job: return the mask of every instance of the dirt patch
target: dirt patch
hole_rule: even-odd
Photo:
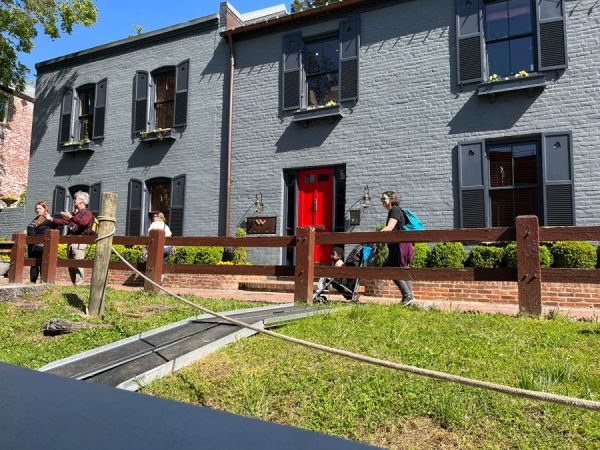
[[[418,418],[414,419],[407,419],[405,422],[397,424],[389,424],[384,428],[378,430],[374,433],[370,434],[366,441],[369,444],[394,450],[438,449],[445,450],[461,449],[465,448],[461,441],[461,436],[457,433],[446,430],[434,421],[428,418]]]

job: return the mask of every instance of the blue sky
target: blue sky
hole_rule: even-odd
[[[35,46],[31,53],[19,55],[21,62],[28,66],[31,72],[28,78],[35,78],[35,63],[124,38],[135,33],[133,25],[141,25],[144,32],[150,31],[212,14],[218,13],[220,0],[96,0],[96,4],[99,11],[97,23],[89,28],[77,25],[71,35],[64,35],[55,41],[40,33],[35,41]],[[230,2],[240,13],[244,13],[284,3],[289,11],[290,0],[279,1],[275,0],[230,0]]]

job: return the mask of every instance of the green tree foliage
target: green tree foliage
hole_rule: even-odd
[[[23,90],[25,85],[25,77],[30,70],[16,58],[18,52],[29,53],[33,48],[33,42],[39,30],[54,39],[60,38],[61,33],[71,34],[74,25],[81,24],[88,27],[94,24],[97,18],[97,9],[93,0],[1,0],[0,8],[0,84],[14,86],[19,90]]]
[[[329,4],[336,3],[341,0],[294,0],[291,4],[291,9],[292,13],[303,11],[308,9],[320,7],[325,6]]]

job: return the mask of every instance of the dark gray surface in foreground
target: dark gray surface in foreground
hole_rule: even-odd
[[[371,447],[295,428],[273,424],[200,407],[74,380],[0,363],[0,425],[0,448],[15,450],[43,449],[48,450],[101,450],[142,449],[147,450],[212,449],[227,450],[336,449],[366,449]]]

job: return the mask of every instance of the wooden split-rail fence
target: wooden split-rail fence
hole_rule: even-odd
[[[600,226],[570,227],[539,227],[537,216],[519,216],[516,220],[516,227],[479,229],[428,230],[396,233],[390,232],[316,233],[314,228],[298,228],[296,236],[244,237],[165,237],[163,230],[152,230],[148,236],[115,236],[112,244],[148,246],[147,263],[137,263],[137,268],[154,281],[160,283],[162,273],[252,275],[293,277],[295,284],[294,302],[312,302],[314,281],[315,277],[325,277],[391,280],[396,279],[409,279],[415,281],[506,281],[518,283],[519,308],[522,314],[540,315],[542,310],[542,282],[577,283],[600,284],[600,270],[540,268],[539,242],[567,240],[600,241]],[[438,268],[408,269],[388,267],[336,267],[314,264],[315,244],[360,244],[418,242],[484,242],[489,243],[515,241],[517,248],[517,267],[488,269],[468,268],[456,269]],[[61,236],[57,230],[49,230],[42,236],[28,236],[22,233],[13,234],[9,283],[22,283],[24,266],[40,265],[42,282],[53,284],[56,280],[58,267],[93,267],[93,260],[58,260],[58,244],[93,244],[96,236]],[[273,265],[225,265],[163,264],[163,249],[165,245],[182,246],[208,246],[274,248],[295,247],[295,266]],[[43,254],[41,259],[25,258],[26,244],[44,244]],[[108,270],[130,270],[123,262],[110,262]],[[156,289],[147,281],[144,288],[151,290]]]

